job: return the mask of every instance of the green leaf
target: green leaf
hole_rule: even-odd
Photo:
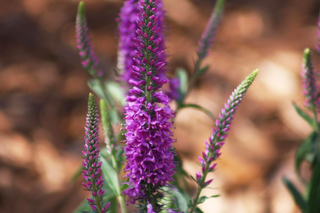
[[[195,208],[195,213],[205,213],[198,207]]]
[[[312,128],[316,130],[317,126],[316,128],[317,122],[315,122],[313,118],[312,118],[308,115],[302,110],[294,103],[292,103],[297,113],[309,124]]]
[[[317,140],[318,136],[316,132],[312,132],[300,145],[297,149],[296,153],[295,154],[295,167],[297,174],[298,172],[299,177],[301,177],[300,173],[300,169],[301,163],[305,160],[312,162],[314,157],[313,148],[313,143],[317,143]]]
[[[181,106],[180,105],[180,109],[185,108],[189,108],[187,107],[192,108],[194,108],[199,110],[203,112],[209,116],[212,120],[215,120],[215,118],[213,114],[207,109],[195,104],[185,104]]]
[[[206,67],[199,69],[201,70],[198,70],[197,74],[198,76],[203,75],[207,72],[210,66],[209,65],[205,66]]]
[[[108,109],[110,114],[110,118],[113,124],[117,125],[119,120],[119,116],[117,111],[114,107],[114,101],[110,96],[109,92],[104,88],[103,89],[102,83],[98,82],[101,80],[95,79],[89,79],[88,81],[88,85],[89,87],[92,91],[106,102],[107,109]]]
[[[91,90],[98,96],[104,100],[108,105],[109,107],[110,105],[110,104],[105,95],[103,90],[105,89],[103,87],[102,89],[100,82],[99,84],[99,80],[95,79],[89,79],[88,81],[88,85]]]
[[[295,202],[301,211],[304,213],[306,212],[306,208],[307,208],[306,202],[299,191],[297,189],[292,183],[292,182],[285,177],[282,178],[282,179],[287,188],[290,192],[292,196],[293,197]]]
[[[178,77],[180,84],[179,90],[180,94],[184,95],[187,90],[188,86],[188,75],[186,70],[182,68],[178,68],[176,71],[176,76]]]
[[[182,193],[182,192],[174,190],[172,192],[174,199],[173,198],[176,208],[178,208],[180,212],[188,212],[188,203],[186,198]]]
[[[319,203],[320,197],[320,162],[317,162],[317,163],[313,171],[310,183],[310,189],[308,197],[307,208],[307,213],[319,213],[320,211],[320,201]]]
[[[119,190],[117,186],[118,184],[118,175],[114,169],[111,163],[109,163],[106,159],[101,156],[100,159],[102,162],[102,164],[101,169],[104,177],[106,181],[106,183],[112,190],[114,194],[118,196],[121,192]]]
[[[126,97],[125,93],[123,89],[118,83],[111,81],[110,81],[106,83],[106,87],[108,91],[114,100],[118,102],[122,106],[124,106],[126,102]]]
[[[211,198],[215,198],[220,196],[218,195],[214,195],[209,197],[205,196],[201,196],[198,201],[198,204],[204,203],[207,199]]]

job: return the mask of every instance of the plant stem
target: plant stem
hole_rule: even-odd
[[[117,179],[116,180],[117,184],[116,186],[119,193],[117,196],[118,200],[120,205],[121,213],[126,213],[126,206],[125,204],[124,197],[121,192],[120,181],[119,175],[117,175]],[[115,158],[114,154],[112,154],[112,160],[113,166],[117,174],[119,174],[119,172],[117,166],[117,162]]]

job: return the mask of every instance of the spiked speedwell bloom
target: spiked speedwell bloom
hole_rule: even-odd
[[[101,166],[102,162],[99,159],[100,148],[99,147],[99,131],[98,127],[99,123],[99,117],[96,104],[93,96],[90,92],[89,97],[88,108],[88,112],[86,120],[85,131],[85,146],[84,144],[85,151],[83,151],[84,157],[83,167],[82,174],[86,182],[82,185],[89,191],[90,191],[94,199],[87,199],[92,209],[97,213],[103,213],[107,211],[110,204],[109,202],[104,208],[102,200],[104,194],[104,190],[102,188],[104,180],[101,173]]]
[[[205,178],[208,172],[212,172],[217,164],[210,164],[221,155],[220,149],[224,145],[224,141],[230,128],[233,119],[235,114],[245,95],[249,87],[252,83],[258,73],[258,69],[249,75],[232,93],[228,101],[224,107],[219,115],[219,119],[216,120],[216,126],[213,130],[211,137],[209,138],[209,142],[206,142],[205,150],[202,154],[202,159],[199,155],[199,159],[202,166],[202,171],[203,177],[199,171],[196,176],[197,182],[204,185],[199,187],[205,187],[210,184],[212,180],[205,182]]]
[[[222,13],[224,2],[224,0],[218,0],[214,9],[206,26],[205,30],[202,35],[201,39],[199,42],[199,47],[197,52],[199,59],[200,60],[204,59],[207,56],[208,52],[209,49],[213,42],[216,35],[216,33],[221,21]]]
[[[124,82],[128,82],[131,79],[138,79],[134,72],[133,64],[136,66],[140,64],[133,59],[136,54],[137,46],[136,39],[139,37],[136,31],[139,27],[138,24],[140,11],[139,0],[126,0],[123,7],[122,7],[119,19],[119,37],[120,35],[118,58],[118,67],[122,72],[122,78]],[[164,14],[163,5],[162,1],[158,1],[157,5],[157,9],[156,16],[157,14],[157,19],[155,23],[158,27],[158,31],[154,32],[156,37],[161,38],[157,46],[159,52],[164,50],[164,42],[162,30],[164,23]],[[165,78],[165,71],[164,67],[158,70],[158,75],[161,79]],[[165,61],[165,55],[161,53],[160,57],[161,61]]]
[[[138,200],[141,206],[141,211],[147,212],[147,205],[151,204],[154,212],[160,212],[160,206],[158,202],[162,195],[160,188],[172,180],[175,164],[173,160],[175,154],[171,149],[173,141],[171,129],[172,123],[169,119],[174,116],[169,104],[170,99],[160,91],[157,90],[169,81],[162,76],[161,71],[166,64],[162,59],[163,50],[159,46],[163,39],[159,35],[160,28],[158,24],[159,16],[158,10],[159,0],[139,0],[140,9],[137,33],[135,57],[134,60],[137,64],[132,66],[135,78],[130,78],[128,82],[134,86],[129,91],[127,98],[128,105],[125,108],[125,118],[126,122],[125,127],[126,146],[124,150],[127,158],[127,163],[125,168],[130,186],[123,192],[129,196],[131,202],[134,203]]]
[[[76,35],[77,47],[79,51],[79,54],[82,60],[82,62],[81,62],[83,66],[87,71],[90,75],[95,76],[101,77],[102,76],[102,72],[100,69],[98,72],[97,68],[98,62],[99,64],[98,59],[93,50],[93,48],[91,44],[89,35],[87,25],[85,14],[84,3],[80,2],[78,7],[78,11],[76,19]]]
[[[317,106],[318,102],[317,98],[318,94],[316,83],[315,73],[313,64],[310,50],[307,47],[304,52],[304,58],[302,68],[302,74],[301,72],[302,79],[303,93],[305,96],[306,100],[305,102],[305,106],[311,109],[312,109]]]

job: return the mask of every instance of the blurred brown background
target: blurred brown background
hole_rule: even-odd
[[[247,74],[257,67],[261,71],[248,93],[236,116],[216,171],[213,175],[212,190],[205,190],[205,194],[221,194],[220,198],[208,200],[202,207],[208,213],[293,213],[298,212],[289,194],[281,182],[281,177],[285,175],[299,185],[299,181],[294,173],[293,162],[294,151],[300,142],[311,130],[305,122],[297,116],[291,104],[294,99],[301,107],[303,100],[299,76],[302,59],[302,52],[305,47],[315,47],[317,31],[316,25],[320,2],[312,0],[227,0],[225,15],[214,46],[205,62],[211,65],[208,73],[197,82],[196,88],[186,102],[204,105],[216,115],[231,92]],[[75,45],[74,24],[78,0],[0,0],[0,213],[71,213],[87,195],[82,189],[80,177],[74,184],[69,181],[80,164],[83,142],[87,97],[89,90],[86,84],[89,75],[81,68]],[[170,55],[170,71],[180,66],[191,72],[198,40],[214,5],[215,0],[163,0],[167,11],[167,48]],[[109,78],[113,78],[113,69],[116,63],[117,49],[117,25],[114,21],[122,5],[122,0],[86,0],[87,15],[92,41],[103,67]],[[214,123],[206,115],[191,109],[185,109],[177,115],[175,135],[179,141],[175,145],[183,159],[186,170],[192,175],[198,170],[197,157],[204,148],[204,141],[209,137]]]

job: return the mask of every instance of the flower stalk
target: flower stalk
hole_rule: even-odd
[[[193,213],[195,210],[198,203],[200,197],[201,191],[209,185],[213,180],[213,179],[205,181],[208,173],[214,171],[216,163],[212,164],[221,154],[221,149],[224,144],[224,141],[230,129],[231,123],[239,106],[241,103],[249,87],[252,83],[258,73],[258,70],[255,70],[233,91],[228,101],[224,107],[219,115],[219,119],[216,120],[216,126],[213,130],[211,137],[209,138],[209,142],[205,141],[205,152],[202,153],[202,157],[199,156],[199,160],[201,165],[201,172],[199,171],[197,172],[195,180],[198,185],[198,190],[196,195],[192,202],[192,205],[189,213]]]
[[[98,70],[98,65],[99,61],[98,58],[94,52],[92,47],[88,30],[86,18],[85,13],[85,9],[84,2],[81,1],[78,6],[78,8],[76,20],[76,38],[77,46],[81,59],[81,63],[86,71],[97,81],[100,88],[107,103],[107,105],[109,109],[114,108],[114,102],[110,95],[106,90],[104,85],[102,81],[103,74],[102,70]]]
[[[101,173],[101,166],[102,162],[99,159],[100,148],[99,145],[99,131],[98,127],[99,123],[99,117],[95,100],[93,95],[90,92],[89,96],[88,107],[88,112],[86,120],[85,131],[85,146],[84,144],[85,151],[83,151],[84,158],[82,174],[85,180],[83,184],[86,190],[90,191],[94,199],[89,198],[87,199],[92,209],[95,213],[105,213],[108,209],[110,205],[110,202],[103,207],[103,202],[104,190],[102,190],[103,183],[104,181],[103,176]]]
[[[199,46],[197,52],[198,58],[195,63],[194,71],[190,79],[189,87],[188,88],[184,98],[188,95],[193,88],[195,82],[197,78],[201,75],[205,73],[208,68],[208,67],[201,68],[201,65],[203,60],[208,54],[209,49],[212,45],[214,41],[217,31],[220,25],[223,12],[224,2],[226,0],[217,0],[217,1],[211,15],[204,31],[199,42]]]

